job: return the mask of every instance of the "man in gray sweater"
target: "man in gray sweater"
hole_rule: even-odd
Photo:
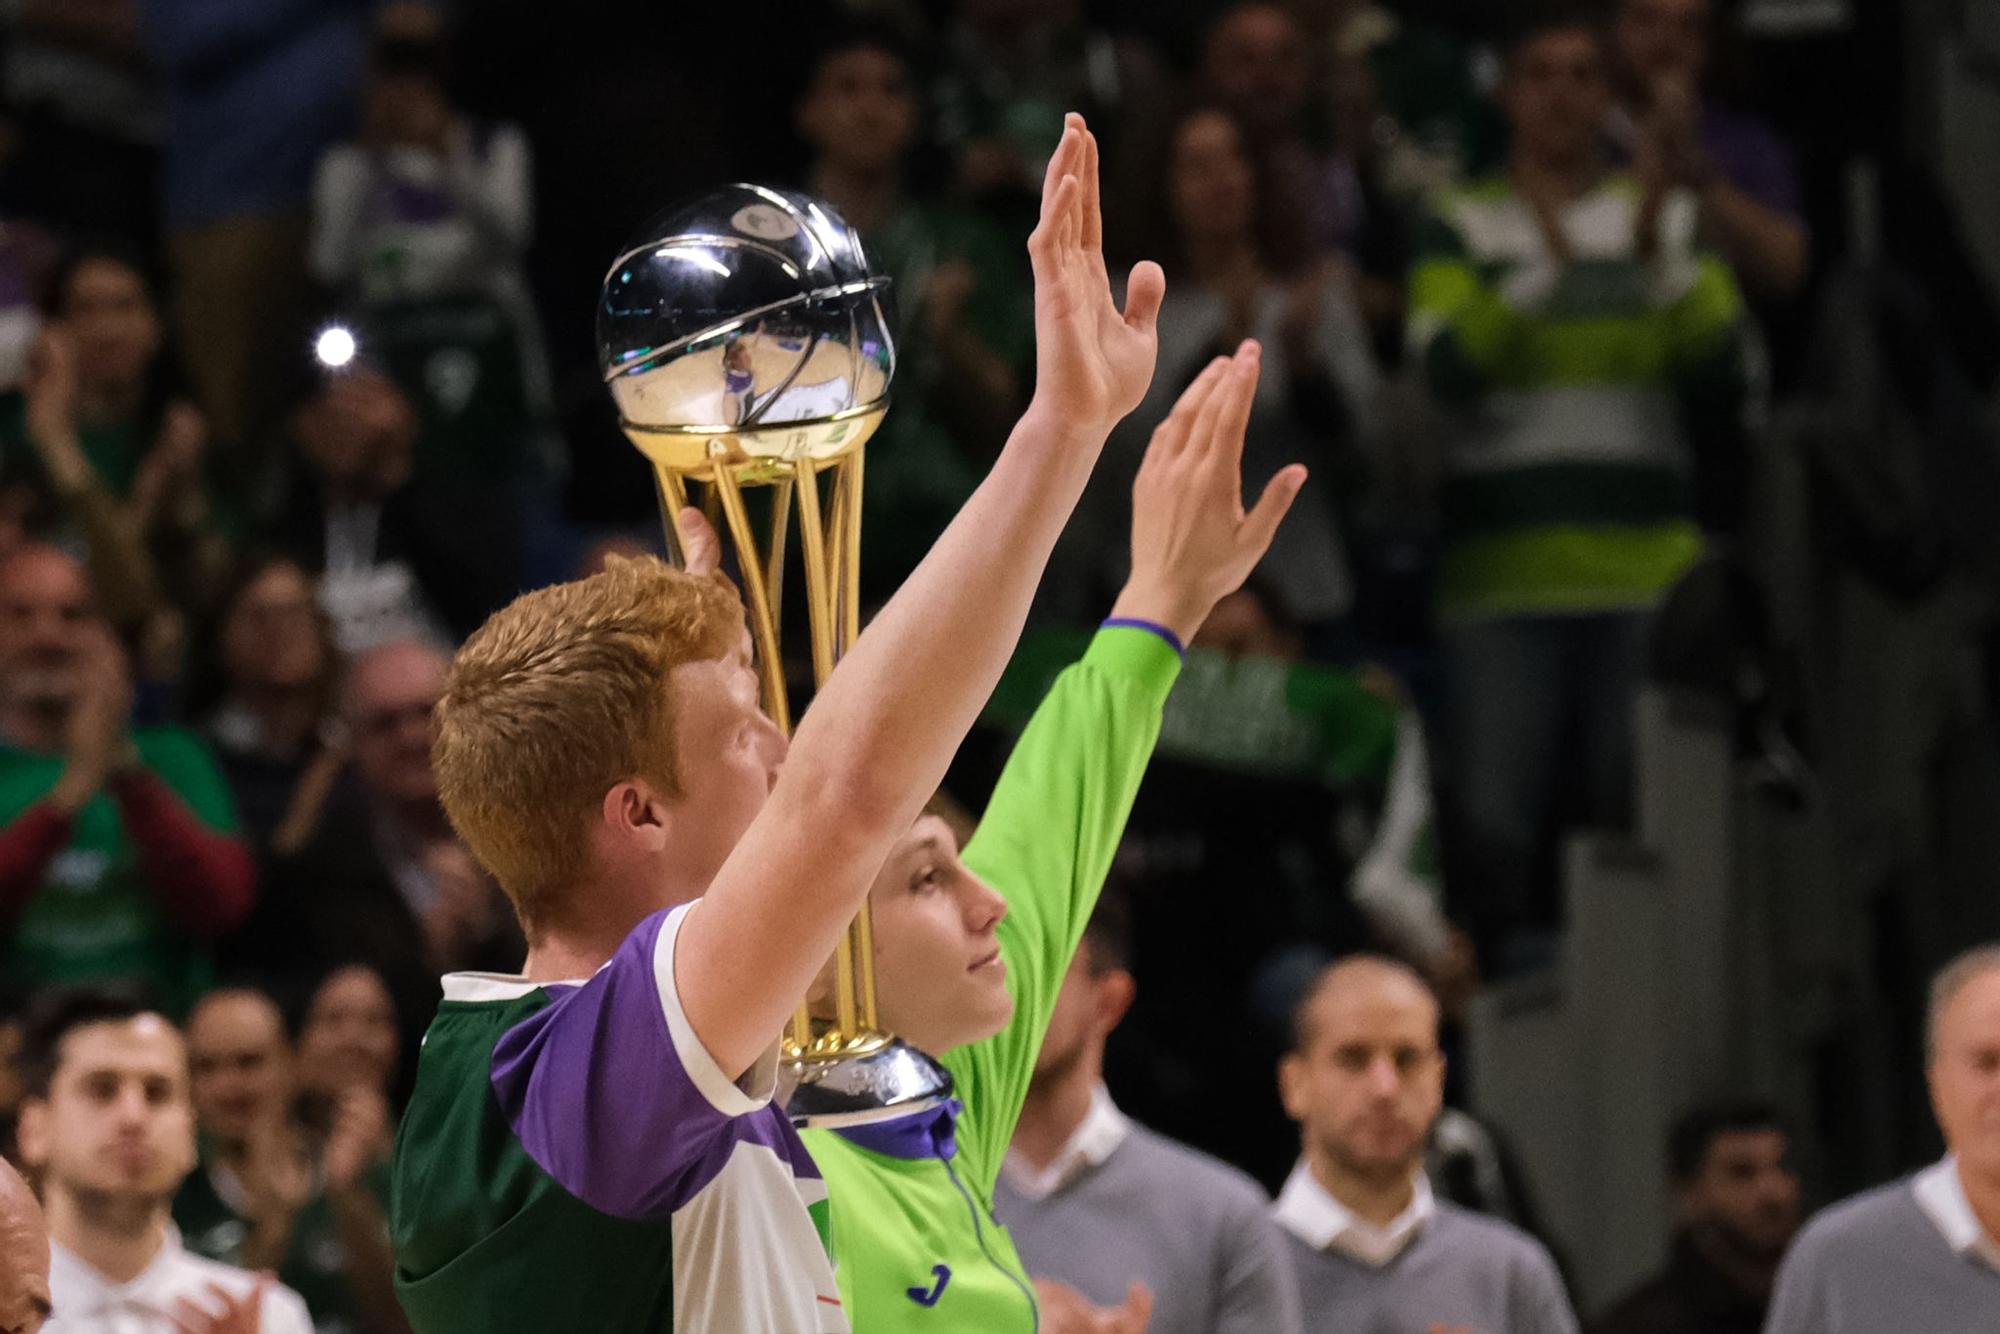
[[[1438,1040],[1439,1008],[1426,983],[1406,965],[1364,954],[1328,966],[1295,1011],[1292,1050],[1280,1061],[1279,1080],[1286,1111],[1302,1128],[1302,1155],[1276,1203],[1275,1218],[1288,1234],[1306,1328],[1312,1334],[1438,1334],[1575,1334],[1577,1323],[1553,1261],[1542,1245],[1512,1226],[1436,1200],[1422,1167],[1426,1140],[1441,1110],[1445,1062]]]
[[[1795,1242],[1780,1271],[1765,1334],[1989,1334],[2000,1329],[2000,943],[1972,950],[1945,967],[1933,981],[1927,1028],[1928,1077],[1933,1108],[1949,1151],[1943,1160],[1913,1175],[1863,1194],[1817,1214]]]
[[[1066,1303],[1049,1285],[1065,1285],[1099,1308],[1120,1307],[1134,1282],[1150,1290],[1153,1308],[1147,1334],[1299,1334],[1300,1323],[1284,1240],[1269,1218],[1269,1197],[1251,1178],[1233,1167],[1135,1124],[1118,1110],[1101,1080],[1106,1039],[1127,1011],[1136,993],[1129,965],[1129,936],[1121,902],[1108,896],[1100,902],[1062,985],[1021,1115],[995,1191],[994,1213],[1008,1227],[1026,1267],[1044,1293],[1044,1329]]]

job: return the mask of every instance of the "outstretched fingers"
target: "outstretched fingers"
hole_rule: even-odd
[[[1177,454],[1184,446],[1197,418],[1207,401],[1213,394],[1230,362],[1228,358],[1216,357],[1202,370],[1182,393],[1168,415],[1155,430],[1145,462]]]
[[[1101,252],[1103,239],[1101,190],[1098,143],[1094,134],[1089,131],[1081,116],[1071,113],[1070,121],[1082,132],[1082,161],[1079,176],[1083,184],[1082,206],[1080,212],[1082,246],[1088,251]]]
[[[1066,130],[1049,162],[1045,175],[1039,220],[1028,241],[1031,263],[1037,280],[1051,280],[1062,272],[1067,258],[1065,251],[1074,247],[1070,237],[1080,226],[1075,217],[1080,189],[1077,173],[1081,163],[1081,133],[1073,128]]]
[[[1214,440],[1218,462],[1233,473],[1239,473],[1252,406],[1261,371],[1261,346],[1253,340],[1246,340],[1238,349],[1232,364],[1230,391],[1223,405]]]
[[[1255,506],[1247,516],[1239,530],[1241,549],[1253,566],[1268,550],[1276,532],[1307,480],[1308,472],[1304,464],[1291,464],[1278,472],[1267,484]]]
[[[1236,358],[1221,358],[1215,381],[1200,403],[1186,435],[1177,445],[1174,454],[1191,456],[1191,461],[1199,461],[1214,452],[1213,436],[1218,429],[1228,400],[1240,390]]]
[[[1046,227],[1055,212],[1053,204],[1060,184],[1065,176],[1078,174],[1082,135],[1081,118],[1073,115],[1068,119],[1065,130],[1046,167],[1041,199],[1040,223]]]

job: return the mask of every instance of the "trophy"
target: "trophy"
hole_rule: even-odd
[[[652,465],[671,553],[683,559],[674,516],[692,501],[700,505],[737,559],[767,712],[788,734],[793,723],[779,642],[789,536],[796,527],[814,682],[821,685],[858,632],[863,447],[887,408],[896,355],[879,299],[889,279],[871,272],[858,235],[825,205],[799,193],[735,183],[675,206],[657,217],[610,267],[597,314],[599,363],[627,436]],[[938,1104],[951,1091],[950,1075],[932,1059],[882,1030],[877,1017],[869,914],[865,904],[835,952],[833,1018],[816,1020],[803,1001],[786,1031],[783,1052],[795,1082],[787,1110],[796,1122],[826,1126],[858,1123]]]

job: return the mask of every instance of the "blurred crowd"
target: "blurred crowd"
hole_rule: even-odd
[[[1169,278],[1155,390],[1114,439],[1046,583],[1033,628],[953,782],[975,808],[1009,740],[1121,582],[1128,487],[1151,428],[1208,358],[1254,336],[1266,354],[1245,460],[1247,490],[1300,459],[1314,478],[1251,585],[1222,605],[1191,651],[1118,872],[1140,1002],[1107,1060],[1122,1102],[1276,1186],[1296,1154],[1297,1098],[1231,1096],[1295,1047],[1294,1008],[1323,961],[1365,947],[1406,962],[1437,996],[1447,1051],[1481,982],[1548,969],[1562,941],[1564,831],[1631,827],[1636,702],[1648,681],[1705,693],[1729,711],[1742,762],[1779,787],[1824,783],[1839,821],[1846,910],[1877,923],[1915,1052],[1924,978],[1959,948],[1996,936],[1995,859],[1980,856],[2000,781],[1992,728],[2000,321],[1935,184],[1890,157],[1866,171],[1763,114],[1786,89],[1758,86],[1735,8],[1719,0],[1614,0],[1569,8],[1424,0],[1186,3],[1111,23],[1077,0],[894,0],[670,20],[585,2],[544,30],[542,8],[497,0],[13,0],[0,7],[0,1043],[61,985],[135,983],[183,1032],[202,1157],[171,1206],[191,1251],[281,1273],[324,1331],[399,1328],[378,1243],[389,1132],[444,970],[514,968],[523,948],[505,903],[441,814],[427,727],[454,645],[513,594],[659,543],[637,456],[619,440],[591,355],[590,302],[606,258],[680,187],[747,175],[806,188],[854,223],[892,287],[896,406],[869,447],[864,589],[890,592],[969,494],[1033,387],[1032,308],[1023,241],[1064,111],[1084,110],[1104,145],[1106,244],[1115,260],[1159,259]],[[1674,1141],[1674,1180],[1763,1244],[1797,1209],[1776,1112],[1711,1107]],[[1458,1076],[1440,1065],[1444,1119],[1425,1123],[1440,1191],[1533,1228],[1529,1198]],[[1804,460],[1812,592],[1769,586],[1767,457]],[[22,1089],[47,1100],[49,1052],[0,1079],[7,1138]],[[1773,608],[1791,598],[1817,616],[1786,643]]]

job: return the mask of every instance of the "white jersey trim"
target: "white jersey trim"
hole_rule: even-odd
[[[679,931],[689,912],[699,904],[698,900],[674,908],[660,927],[654,946],[654,971],[656,987],[674,1048],[689,1078],[716,1111],[730,1117],[745,1116],[769,1104],[776,1084],[778,1048],[777,1041],[746,1071],[741,1084],[729,1077],[712,1057],[693,1030],[679,998],[674,971],[674,956]]]

